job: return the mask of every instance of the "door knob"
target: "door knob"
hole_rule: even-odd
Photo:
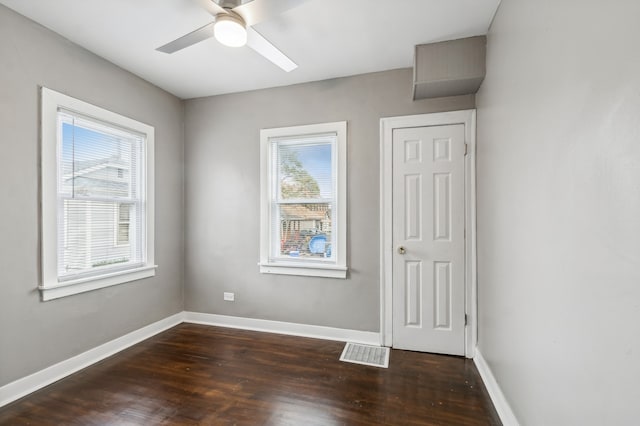
[[[399,254],[403,255],[407,252],[406,251],[405,247],[401,246],[399,246],[397,250]]]

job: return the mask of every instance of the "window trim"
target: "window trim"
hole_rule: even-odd
[[[154,127],[47,88],[41,87],[41,132],[40,136],[41,152],[41,208],[40,212],[41,224],[41,273],[39,287],[41,298],[45,301],[154,276],[156,267],[154,260]],[[144,134],[146,138],[145,143],[145,165],[141,183],[146,188],[144,197],[146,216],[145,250],[146,260],[144,264],[130,269],[106,272],[99,275],[59,281],[57,268],[58,252],[57,184],[58,162],[58,133],[57,118],[59,109],[63,109]]]
[[[261,187],[260,232],[260,273],[337,278],[345,279],[348,269],[346,260],[347,245],[346,241],[347,231],[347,127],[347,121],[335,122],[278,128],[261,129],[260,134],[260,181]],[[337,208],[336,217],[337,239],[336,262],[329,264],[317,262],[300,260],[295,262],[270,259],[271,237],[271,185],[272,181],[271,148],[270,139],[318,135],[317,134],[335,133],[337,137],[335,152],[337,159],[337,193],[336,200]]]

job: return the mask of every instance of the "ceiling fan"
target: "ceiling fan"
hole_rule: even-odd
[[[240,47],[246,45],[254,50],[287,72],[291,71],[298,66],[276,47],[251,27],[287,10],[303,4],[306,0],[199,0],[202,5],[215,17],[214,21],[156,49],[158,51],[170,54],[212,37],[216,38],[220,43],[232,47]]]

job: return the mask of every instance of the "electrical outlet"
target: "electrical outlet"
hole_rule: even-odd
[[[231,292],[224,292],[224,301],[234,301],[235,299],[235,294]]]

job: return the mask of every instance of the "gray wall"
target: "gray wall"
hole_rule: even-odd
[[[487,77],[478,95],[478,146],[477,151],[480,348],[520,421],[525,425],[632,425],[640,419],[638,381],[640,373],[640,57],[638,53],[640,1],[503,0],[488,36]]]
[[[0,386],[113,339],[182,310],[183,168],[183,109],[180,100],[65,40],[0,5],[0,119],[3,177],[0,181],[0,236],[0,381]],[[155,126],[156,132],[156,260],[159,267],[156,277],[48,302],[41,302],[36,287],[38,283],[38,158],[39,84]]]
[[[191,100],[185,104],[186,242],[185,309],[192,311],[372,331],[379,330],[379,121],[381,117],[470,108],[474,107],[474,95],[412,102],[412,70],[398,70],[271,89]],[[257,264],[259,257],[259,129],[342,120],[348,121],[348,260],[349,272],[347,280],[259,274]],[[236,292],[236,302],[223,302],[223,291]]]

